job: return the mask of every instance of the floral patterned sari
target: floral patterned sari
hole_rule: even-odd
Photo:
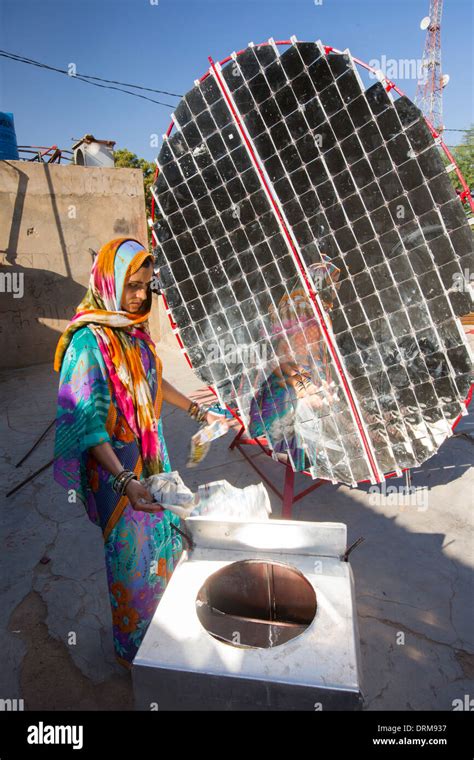
[[[81,324],[72,333],[61,358],[55,448],[54,478],[82,501],[92,522],[101,528],[104,540],[106,569],[112,614],[114,648],[117,661],[129,669],[183,549],[181,537],[172,526],[179,526],[180,519],[168,510],[150,514],[133,509],[126,496],[120,497],[111,487],[113,476],[96,461],[88,449],[108,441],[124,468],[133,470],[139,479],[157,471],[170,471],[171,467],[162,428],[161,414],[161,362],[156,355],[153,342],[141,323],[125,327],[127,348],[140,360],[140,376],[146,384],[151,404],[149,425],[146,434],[154,430],[153,459],[144,458],[139,425],[130,425],[128,408],[123,402],[121,386],[112,382],[109,357],[104,355],[104,343],[96,332],[97,326],[91,318],[90,323]],[[143,247],[133,241],[126,241],[115,247],[120,253],[119,266],[115,268],[117,293],[122,292],[126,271],[137,255],[143,257]]]

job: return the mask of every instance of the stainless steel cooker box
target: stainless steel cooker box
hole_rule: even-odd
[[[134,660],[132,671],[136,710],[352,710],[361,708],[360,657],[352,569],[344,557],[347,541],[345,524],[278,520],[255,522],[220,521],[199,517],[187,519],[185,525],[194,545],[182,554]]]

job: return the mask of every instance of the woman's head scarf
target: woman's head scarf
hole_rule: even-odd
[[[139,313],[132,314],[120,308],[126,279],[137,271],[147,259],[153,260],[152,255],[136,240],[125,238],[117,238],[104,245],[98,253],[93,263],[88,289],[74,316],[67,326],[57,345],[54,361],[54,370],[60,371],[64,355],[75,331],[86,324],[94,332],[99,348],[104,359],[119,407],[140,444],[143,463],[150,473],[160,472],[159,448],[157,434],[157,420],[160,414],[162,401],[161,388],[161,362],[156,353],[154,343],[149,334],[148,318],[151,308],[151,293]],[[136,337],[146,340],[156,361],[156,370],[159,392],[157,399],[153,402],[143,366],[139,344]]]

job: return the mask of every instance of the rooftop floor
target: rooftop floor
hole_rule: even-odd
[[[413,484],[425,490],[426,504],[401,507],[390,503],[390,497],[382,495],[375,505],[366,485],[356,489],[327,483],[294,504],[293,519],[344,522],[348,527],[348,544],[363,536],[366,541],[350,555],[354,575],[362,658],[364,710],[452,710],[454,700],[473,693],[474,660],[473,589],[473,415],[463,417],[453,436],[444,443],[436,456],[412,472]],[[133,710],[131,676],[114,660],[109,603],[101,531],[89,522],[81,504],[69,504],[50,467],[12,496],[3,500],[1,513],[0,596],[2,604],[0,643],[2,654],[1,699],[23,699],[26,710]],[[2,478],[3,494],[53,457],[54,427],[20,469],[14,466],[55,417],[58,378],[49,364],[0,373],[1,400],[0,411]],[[210,453],[198,468],[186,470],[187,445],[196,425],[186,414],[165,404],[163,410],[164,430],[173,469],[177,469],[192,490],[202,483],[224,478],[239,488],[261,480],[237,450],[229,451],[233,432],[213,444]],[[158,345],[166,379],[188,395],[203,388],[178,350]],[[285,468],[251,446],[247,449],[273,481],[281,485]],[[269,490],[274,518],[281,516],[281,501]],[[299,490],[312,484],[308,478],[298,473],[294,486]],[[76,632],[77,645],[67,644],[70,632]],[[401,478],[389,483],[402,484]]]

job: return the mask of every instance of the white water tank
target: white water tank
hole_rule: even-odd
[[[113,149],[116,141],[97,140],[91,135],[86,135],[73,145],[74,161],[76,165],[93,167],[114,168],[114,153]]]

